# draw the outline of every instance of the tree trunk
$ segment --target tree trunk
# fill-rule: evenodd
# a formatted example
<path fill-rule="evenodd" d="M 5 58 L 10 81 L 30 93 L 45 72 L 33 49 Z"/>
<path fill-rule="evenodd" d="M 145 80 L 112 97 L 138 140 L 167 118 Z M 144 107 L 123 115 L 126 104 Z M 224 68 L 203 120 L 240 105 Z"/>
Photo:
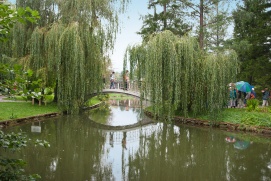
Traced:
<path fill-rule="evenodd" d="M 163 6 L 164 18 L 164 30 L 166 30 L 167 26 L 167 20 L 166 16 L 167 10 L 166 11 L 167 5 L 165 2 Z"/>

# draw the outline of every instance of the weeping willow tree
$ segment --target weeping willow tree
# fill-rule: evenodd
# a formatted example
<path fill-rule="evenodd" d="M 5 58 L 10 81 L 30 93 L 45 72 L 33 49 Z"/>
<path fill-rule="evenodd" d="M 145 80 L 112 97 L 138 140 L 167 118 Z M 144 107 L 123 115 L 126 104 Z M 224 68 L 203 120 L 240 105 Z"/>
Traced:
<path fill-rule="evenodd" d="M 185 116 L 189 116 L 189 112 L 195 114 L 208 112 L 215 113 L 223 108 L 227 101 L 227 85 L 231 82 L 235 80 L 238 69 L 238 61 L 235 52 L 229 50 L 223 52 L 205 53 L 201 52 L 196 39 L 188 36 L 178 37 L 169 31 L 165 31 L 152 37 L 149 41 L 137 46 L 128 47 L 124 59 L 124 70 L 129 62 L 131 74 L 135 73 L 140 80 L 144 80 L 144 86 L 141 87 L 141 91 L 150 98 L 153 103 L 154 112 L 159 115 L 172 115 L 177 110 Z"/>
<path fill-rule="evenodd" d="M 86 69 L 84 67 L 85 63 L 85 59 L 83 48 L 83 44 L 80 37 L 77 23 L 73 23 L 67 28 L 65 30 L 61 36 L 59 42 L 59 55 L 57 68 L 58 74 L 58 96 L 59 104 L 63 110 L 71 110 L 71 112 L 76 111 L 82 105 L 84 101 L 84 96 L 85 88 L 84 86 L 86 73 Z"/>
<path fill-rule="evenodd" d="M 24 25 L 20 24 L 15 25 L 12 36 L 11 44 L 8 50 L 13 50 L 10 54 L 26 68 L 31 68 L 36 73 L 36 77 L 44 81 L 44 87 L 55 87 L 58 105 L 64 111 L 71 113 L 77 113 L 80 107 L 82 107 L 88 95 L 98 92 L 102 89 L 102 74 L 105 68 L 107 58 L 114 45 L 116 34 L 119 29 L 119 24 L 118 15 L 124 12 L 130 0 L 124 0 L 120 1 L 116 0 L 43 0 L 39 1 L 25 0 L 16 0 L 16 6 L 21 7 L 31 6 L 31 8 L 39 11 L 41 17 L 37 26 L 29 23 Z"/>

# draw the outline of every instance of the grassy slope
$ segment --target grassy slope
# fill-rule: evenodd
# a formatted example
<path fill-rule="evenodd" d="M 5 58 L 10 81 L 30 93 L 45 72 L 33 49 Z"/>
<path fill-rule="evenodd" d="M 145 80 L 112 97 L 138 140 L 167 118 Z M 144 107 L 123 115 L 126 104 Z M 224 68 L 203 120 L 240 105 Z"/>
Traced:
<path fill-rule="evenodd" d="M 47 106 L 41 105 L 43 106 L 38 106 L 37 104 L 33 105 L 29 102 L 0 102 L 0 120 L 7 120 L 12 118 L 10 117 L 16 118 L 20 118 L 42 114 L 55 112 L 59 111 L 56 104 L 48 104 Z M 245 109 L 238 109 L 230 108 L 223 111 L 216 117 L 216 121 L 220 121 L 232 123 L 249 125 L 262 126 L 271 127 L 271 114 L 268 112 L 259 112 L 255 111 L 249 112 Z M 133 98 L 133 97 L 121 94 L 109 94 L 109 97 L 115 99 L 122 99 Z M 93 105 L 99 103 L 100 101 L 98 97 L 94 97 L 89 101 L 89 105 Z M 198 119 L 208 120 L 212 121 L 214 118 L 207 115 L 203 115 L 201 116 L 197 116 Z M 150 106 L 147 110 L 151 111 Z"/>
<path fill-rule="evenodd" d="M 256 126 L 271 127 L 271 120 L 270 107 L 266 108 L 265 112 L 257 111 L 250 111 L 250 112 L 245 108 L 227 108 L 222 111 L 214 117 L 210 115 L 199 115 L 195 117 L 196 119 L 213 121 L 218 122 L 226 122 L 235 124 L 239 124 L 251 126 Z M 152 112 L 152 109 L 153 108 L 149 107 L 145 109 Z M 193 118 L 193 116 L 189 114 L 189 118 Z M 177 113 L 176 112 L 176 116 L 182 116 Z"/>
<path fill-rule="evenodd" d="M 237 124 L 252 125 L 258 126 L 262 126 L 271 127 L 271 114 L 268 112 L 263 112 L 253 111 L 249 112 L 245 109 L 240 109 L 228 108 L 230 109 L 226 109 L 220 113 L 216 119 L 219 121 L 220 121 Z M 203 116 L 199 116 L 199 119 L 209 120 L 213 120 L 207 115 Z"/>
<path fill-rule="evenodd" d="M 33 105 L 32 106 L 31 101 L 25 102 L 17 102 L 13 101 L 15 102 L 0 102 L 0 121 L 2 121 L 10 119 L 27 117 L 42 114 L 57 112 L 59 112 L 59 111 L 56 104 L 54 103 L 47 104 L 47 106 L 43 105 L 42 106 L 38 106 L 38 104 Z M 110 98 L 117 99 L 122 99 L 133 98 L 133 97 L 122 94 L 109 94 Z M 101 102 L 96 95 L 95 97 L 94 97 L 87 102 L 89 106 L 97 104 Z M 23 100 L 20 96 L 16 96 L 16 100 Z"/>
<path fill-rule="evenodd" d="M 20 118 L 32 116 L 42 114 L 57 112 L 59 112 L 59 111 L 56 104 L 47 104 L 47 106 L 43 105 L 42 106 L 38 106 L 38 104 L 32 105 L 32 103 L 30 102 L 1 102 L 0 105 L 0 121 L 3 120 L 7 120 L 12 118 Z"/>
<path fill-rule="evenodd" d="M 87 105 L 90 106 L 97 104 L 101 102 L 96 95 L 95 97 L 94 97 L 87 101 Z"/>
<path fill-rule="evenodd" d="M 133 99 L 134 97 L 129 95 L 116 93 L 110 93 L 109 95 L 110 99 L 123 100 L 129 99 Z"/>

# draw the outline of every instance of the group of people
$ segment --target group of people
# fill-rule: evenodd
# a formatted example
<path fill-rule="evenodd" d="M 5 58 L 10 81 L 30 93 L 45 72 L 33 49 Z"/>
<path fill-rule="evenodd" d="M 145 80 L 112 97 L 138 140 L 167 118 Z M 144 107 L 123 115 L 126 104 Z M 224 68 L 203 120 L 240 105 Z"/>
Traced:
<path fill-rule="evenodd" d="M 124 90 L 128 90 L 129 88 L 129 72 L 127 69 L 126 71 L 123 75 L 124 86 Z M 110 75 L 110 89 L 115 89 L 115 72 L 113 71 Z"/>
<path fill-rule="evenodd" d="M 243 92 L 239 91 L 234 87 L 230 87 L 230 94 L 229 92 L 230 101 L 229 105 L 231 108 L 240 107 L 246 107 L 247 101 L 249 99 L 255 99 L 256 97 L 256 92 L 255 92 L 253 87 L 251 91 L 252 92 Z M 261 91 L 262 93 L 262 100 L 263 100 L 262 104 L 263 108 L 264 106 L 268 106 L 268 102 L 271 94 L 267 87 L 265 87 L 265 89 Z"/>
<path fill-rule="evenodd" d="M 247 103 L 248 98 L 249 99 L 254 99 L 256 96 L 256 94 L 253 87 L 251 92 L 246 92 L 248 93 L 239 91 L 234 87 L 230 87 L 230 106 L 231 108 L 240 107 L 238 108 L 245 107 Z"/>

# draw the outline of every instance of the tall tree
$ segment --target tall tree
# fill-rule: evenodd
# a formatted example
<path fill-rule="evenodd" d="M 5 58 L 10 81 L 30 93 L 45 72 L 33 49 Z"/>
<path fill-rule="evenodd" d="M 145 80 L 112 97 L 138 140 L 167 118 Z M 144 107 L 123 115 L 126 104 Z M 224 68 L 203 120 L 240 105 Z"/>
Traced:
<path fill-rule="evenodd" d="M 102 89 L 102 75 L 105 63 L 103 62 L 106 58 L 109 49 L 113 48 L 116 34 L 118 27 L 118 14 L 123 13 L 130 0 L 124 0 L 120 2 L 116 0 L 89 0 L 85 1 L 79 0 L 44 0 L 40 1 L 24 0 L 17 0 L 17 6 L 22 7 L 29 6 L 37 9 L 40 13 L 42 17 L 38 27 L 28 24 L 24 26 L 18 24 L 13 33 L 13 56 L 25 66 L 30 68 L 37 72 L 36 76 L 45 80 L 45 86 L 51 86 L 56 88 L 57 101 L 61 110 L 71 113 L 77 113 L 87 99 L 87 95 L 95 93 Z"/>
<path fill-rule="evenodd" d="M 207 25 L 205 29 L 204 30 L 204 37 L 205 41 L 204 42 L 204 46 L 207 51 L 209 50 L 213 51 L 216 50 L 220 50 L 224 48 L 224 43 L 227 39 L 229 26 L 232 21 L 229 8 L 230 8 L 228 0 L 219 0 L 221 1 L 217 1 L 213 7 L 209 12 L 206 17 L 206 21 L 205 21 Z"/>
<path fill-rule="evenodd" d="M 191 9 L 191 16 L 194 18 L 198 19 L 199 23 L 199 29 L 198 27 L 199 35 L 198 33 L 199 40 L 199 44 L 201 49 L 205 48 L 204 47 L 204 27 L 206 26 L 205 21 L 205 14 L 207 14 L 212 6 L 216 5 L 214 4 L 219 0 L 200 0 L 199 3 L 194 2 L 196 1 L 190 0 L 185 0 L 185 5 Z"/>
<path fill-rule="evenodd" d="M 143 21 L 143 25 L 141 29 L 141 30 L 137 33 L 141 35 L 144 40 L 148 40 L 149 36 L 153 34 L 154 33 L 158 33 L 165 30 L 169 30 L 173 32 L 174 34 L 182 36 L 183 35 L 191 29 L 188 24 L 183 20 L 185 20 L 184 5 L 181 0 L 149 0 L 148 9 L 153 9 L 153 14 L 149 14 L 142 17 Z M 158 13 L 158 9 L 162 9 L 162 11 Z"/>
<path fill-rule="evenodd" d="M 141 91 L 150 98 L 153 103 L 154 112 L 160 115 L 170 115 L 177 110 L 185 116 L 188 116 L 188 112 L 193 112 L 194 114 L 208 112 L 215 114 L 225 106 L 228 98 L 228 94 L 227 83 L 236 79 L 238 67 L 237 54 L 233 51 L 224 51 L 206 54 L 200 51 L 197 39 L 186 36 L 181 37 L 174 35 L 171 31 L 166 30 L 153 37 L 147 42 L 143 42 L 141 46 L 132 47 L 127 50 L 126 60 L 130 62 L 131 72 L 138 69 L 142 70 L 138 74 L 137 79 L 144 78 L 144 83 L 141 87 Z"/>
<path fill-rule="evenodd" d="M 242 5 L 239 6 L 237 10 L 233 13 L 234 23 L 235 24 L 234 31 L 234 46 L 239 56 L 240 61 L 242 62 L 241 67 L 240 79 L 246 80 L 251 83 L 254 84 L 265 86 L 266 84 L 271 82 L 271 75 L 270 77 L 271 65 L 270 61 L 271 59 L 271 45 L 270 41 L 271 33 L 271 4 L 269 0 L 244 0 Z"/>

